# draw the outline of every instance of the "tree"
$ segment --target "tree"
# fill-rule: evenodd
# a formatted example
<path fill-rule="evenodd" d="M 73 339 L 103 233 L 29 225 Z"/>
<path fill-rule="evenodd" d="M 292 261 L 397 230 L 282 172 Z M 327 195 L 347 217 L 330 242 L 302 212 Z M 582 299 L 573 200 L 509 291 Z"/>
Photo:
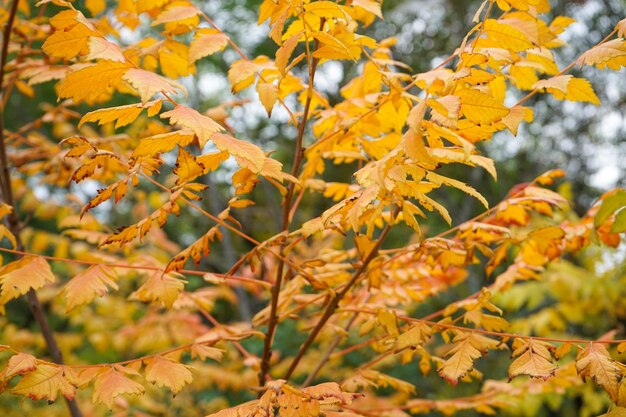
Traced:
<path fill-rule="evenodd" d="M 564 16 L 543 20 L 550 7 L 546 0 L 485 0 L 460 46 L 434 68 L 413 75 L 392 55 L 396 39 L 374 39 L 364 32 L 382 14 L 380 2 L 370 0 L 297 2 L 264 0 L 259 7 L 259 23 L 269 22 L 269 36 L 277 45 L 270 55 L 249 56 L 199 6 L 187 1 L 119 1 L 110 12 L 104 2 L 86 0 L 84 7 L 62 0 L 42 0 L 32 11 L 28 3 L 11 0 L 5 14 L 1 61 L 2 109 L 0 135 L 3 259 L 0 275 L 0 304 L 2 308 L 2 403 L 7 414 L 63 415 L 62 396 L 72 416 L 106 414 L 113 409 L 120 415 L 276 415 L 345 417 L 464 412 L 519 414 L 518 407 L 548 404 L 558 412 L 625 414 L 623 317 L 624 269 L 616 248 L 626 227 L 626 191 L 618 189 L 605 194 L 583 217 L 577 216 L 553 184 L 564 174 L 556 168 L 516 187 L 492 208 L 479 191 L 447 173 L 454 164 L 496 175 L 494 161 L 480 154 L 477 145 L 503 130 L 515 135 L 521 123 L 534 120 L 528 100 L 544 93 L 558 100 L 600 102 L 588 80 L 567 73 L 577 65 L 617 70 L 626 65 L 625 19 L 599 42 L 566 67 L 558 68 L 552 51 L 564 45 L 558 36 L 574 21 Z M 223 53 L 233 96 L 207 109 L 196 107 L 189 77 L 208 68 Z M 331 102 L 315 85 L 320 73 L 332 70 L 335 61 L 359 74 L 340 88 L 341 101 Z M 246 126 L 232 123 L 231 113 L 253 115 L 264 110 L 277 139 L 265 143 L 246 136 Z M 453 189 L 481 202 L 487 211 L 452 226 L 455 209 L 440 202 Z M 19 92 L 40 104 L 40 115 L 25 114 L 7 103 Z M 59 101 L 49 100 L 52 81 Z M 17 404 L 19 395 L 33 400 Z"/>

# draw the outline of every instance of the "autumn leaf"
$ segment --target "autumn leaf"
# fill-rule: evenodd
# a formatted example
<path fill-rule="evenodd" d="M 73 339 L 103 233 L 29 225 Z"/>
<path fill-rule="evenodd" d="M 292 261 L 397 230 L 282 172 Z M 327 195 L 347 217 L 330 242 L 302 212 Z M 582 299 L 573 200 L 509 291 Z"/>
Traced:
<path fill-rule="evenodd" d="M 449 382 L 454 385 L 468 372 L 473 368 L 475 359 L 482 357 L 488 350 L 498 348 L 502 346 L 499 341 L 474 333 L 457 333 L 454 339 L 454 345 L 444 354 L 447 358 L 437 371 L 444 378 Z"/>
<path fill-rule="evenodd" d="M 145 103 L 158 93 L 166 95 L 176 94 L 178 88 L 184 91 L 183 87 L 179 84 L 176 84 L 176 88 L 171 84 L 173 83 L 160 76 L 149 71 L 134 68 L 130 68 L 124 73 L 123 78 L 126 81 L 137 90 L 143 103 Z M 161 117 L 165 117 L 162 114 Z"/>
<path fill-rule="evenodd" d="M 93 400 L 94 403 L 101 403 L 112 409 L 114 399 L 119 396 L 124 394 L 139 395 L 143 394 L 145 390 L 142 385 L 125 376 L 113 367 L 109 367 L 97 375 L 94 383 Z"/>
<path fill-rule="evenodd" d="M 460 111 L 467 119 L 475 123 L 492 123 L 500 120 L 509 114 L 510 110 L 499 102 L 489 95 L 474 89 L 464 89 L 456 93 L 460 98 L 461 102 Z"/>
<path fill-rule="evenodd" d="M 188 145 L 193 141 L 194 137 L 193 131 L 187 129 L 150 136 L 142 139 L 139 144 L 132 154 L 132 158 L 135 159 L 141 157 L 150 157 L 162 153 L 169 152 L 177 146 L 184 146 Z"/>
<path fill-rule="evenodd" d="M 100 297 L 108 293 L 109 287 L 117 291 L 118 287 L 116 283 L 117 275 L 114 270 L 108 267 L 100 265 L 94 265 L 74 277 L 65 285 L 64 292 L 66 300 L 66 311 L 71 311 L 75 308 L 93 301 L 96 297 Z"/>
<path fill-rule="evenodd" d="M 144 361 L 146 364 L 146 380 L 158 386 L 169 388 L 175 396 L 186 384 L 192 383 L 193 377 L 188 367 L 170 359 L 158 356 L 157 356 Z"/>
<path fill-rule="evenodd" d="M 513 352 L 513 356 L 518 358 L 509 366 L 509 380 L 519 375 L 528 375 L 535 378 L 541 378 L 545 380 L 553 376 L 557 368 L 554 364 L 551 352 L 555 350 L 554 346 L 544 342 L 530 339 L 525 342 Z"/>
<path fill-rule="evenodd" d="M 576 359 L 576 368 L 580 376 L 584 379 L 591 379 L 603 388 L 609 395 L 613 401 L 618 401 L 620 367 L 616 363 L 610 356 L 604 344 L 591 342 L 579 353 Z"/>
<path fill-rule="evenodd" d="M 276 85 L 271 83 L 261 83 L 261 82 L 257 84 L 256 89 L 260 100 L 269 116 L 271 116 L 272 109 L 278 97 L 278 89 Z"/>
<path fill-rule="evenodd" d="M 100 59 L 120 62 L 124 62 L 127 60 L 119 46 L 109 41 L 102 37 L 96 36 L 90 36 L 88 42 L 89 52 L 85 58 L 92 60 Z"/>
<path fill-rule="evenodd" d="M 11 389 L 11 393 L 28 397 L 37 400 L 45 399 L 49 401 L 55 401 L 59 392 L 66 398 L 71 399 L 75 396 L 76 388 L 66 378 L 62 367 L 43 364 L 38 364 L 35 370 L 24 375 L 16 386 Z"/>
<path fill-rule="evenodd" d="M 196 158 L 179 145 L 178 150 L 178 155 L 175 168 L 172 172 L 179 177 L 176 182 L 176 186 L 193 180 L 204 173 L 205 169 L 204 165 L 196 159 Z"/>
<path fill-rule="evenodd" d="M 235 157 L 240 166 L 250 169 L 253 172 L 258 173 L 262 171 L 263 169 L 266 157 L 261 148 L 251 143 L 238 139 L 226 134 L 218 134 L 213 135 L 212 139 L 218 149 Z"/>
<path fill-rule="evenodd" d="M 155 272 L 139 289 L 130 295 L 129 299 L 136 299 L 145 302 L 153 302 L 158 304 L 162 304 L 167 308 L 171 308 L 178 297 L 179 293 L 183 290 L 185 281 L 175 278 L 169 274 L 166 275 L 160 272 Z"/>
<path fill-rule="evenodd" d="M 491 19 L 487 19 L 484 23 L 484 30 L 488 37 L 494 41 L 503 48 L 509 49 L 513 51 L 524 51 L 533 47 L 533 45 L 524 33 L 508 24 L 498 22 L 497 20 Z"/>
<path fill-rule="evenodd" d="M 197 136 L 201 149 L 211 139 L 214 133 L 224 130 L 221 126 L 208 116 L 204 115 L 189 107 L 181 105 L 177 105 L 174 109 L 163 113 L 159 117 L 169 119 L 172 125 L 176 124 L 189 129 Z"/>
<path fill-rule="evenodd" d="M 162 104 L 161 99 L 141 104 L 132 104 L 95 110 L 84 115 L 77 126 L 79 127 L 88 122 L 96 122 L 101 125 L 115 121 L 115 127 L 116 129 L 127 125 L 136 120 L 139 115 L 144 109 L 148 109 L 148 117 L 153 116 L 159 112 Z"/>
<path fill-rule="evenodd" d="M 101 98 L 106 96 L 109 90 L 116 87 L 121 83 L 122 77 L 129 69 L 126 63 L 103 60 L 89 66 L 78 69 L 69 73 L 64 80 L 57 85 L 59 98 L 72 98 L 75 103 L 79 103 L 84 101 L 93 102 Z"/>
<path fill-rule="evenodd" d="M 596 95 L 590 83 L 586 80 L 582 78 L 575 78 L 570 75 L 560 75 L 544 80 L 539 80 L 532 88 L 539 90 L 545 89 L 549 93 L 559 100 L 579 101 L 588 102 L 598 105 L 600 104 L 599 98 Z"/>
<path fill-rule="evenodd" d="M 4 305 L 10 300 L 25 294 L 31 289 L 36 290 L 43 287 L 47 283 L 55 282 L 55 278 L 51 271 L 50 267 L 44 258 L 37 256 L 25 256 L 17 260 L 0 267 L 0 305 Z"/>
<path fill-rule="evenodd" d="M 228 37 L 224 34 L 214 29 L 203 28 L 196 31 L 194 40 L 191 42 L 189 52 L 189 58 L 190 62 L 194 62 L 207 56 L 211 55 L 224 49 L 228 43 Z"/>
<path fill-rule="evenodd" d="M 37 366 L 37 359 L 33 356 L 29 354 L 25 353 L 18 353 L 10 357 L 7 366 L 0 375 L 2 378 L 7 380 L 11 378 L 16 375 L 22 375 L 36 370 Z"/>

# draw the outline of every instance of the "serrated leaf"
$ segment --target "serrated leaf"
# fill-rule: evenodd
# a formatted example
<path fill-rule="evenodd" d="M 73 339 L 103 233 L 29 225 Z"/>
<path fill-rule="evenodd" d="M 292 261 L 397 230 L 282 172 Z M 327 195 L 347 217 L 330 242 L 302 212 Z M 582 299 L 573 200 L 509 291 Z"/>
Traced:
<path fill-rule="evenodd" d="M 487 19 L 484 23 L 484 30 L 488 37 L 496 42 L 500 47 L 508 49 L 515 52 L 524 51 L 533 47 L 532 43 L 524 33 L 510 25 L 501 23 L 493 19 Z"/>
<path fill-rule="evenodd" d="M 603 388 L 609 395 L 613 401 L 617 401 L 618 396 L 620 368 L 610 356 L 605 346 L 600 343 L 592 343 L 588 344 L 586 348 L 580 352 L 576 360 L 576 368 L 580 376 L 584 379 L 590 378 Z"/>
<path fill-rule="evenodd" d="M 95 110 L 84 115 L 81 119 L 78 125 L 79 127 L 88 122 L 96 122 L 101 125 L 115 121 L 115 127 L 116 129 L 127 125 L 133 122 L 139 115 L 143 109 L 147 108 L 153 111 L 156 107 L 160 108 L 161 104 L 161 100 L 155 100 L 144 104 L 138 103 Z"/>
<path fill-rule="evenodd" d="M 192 181 L 196 178 L 204 173 L 205 169 L 204 165 L 197 160 L 194 156 L 183 148 L 179 146 L 178 149 L 178 155 L 175 167 L 173 173 L 178 176 L 176 183 L 176 185 L 180 185 L 186 182 Z"/>
<path fill-rule="evenodd" d="M 150 157 L 162 153 L 169 152 L 177 146 L 185 146 L 191 143 L 194 138 L 194 133 L 190 130 L 179 130 L 181 131 L 176 131 L 152 136 L 141 139 L 141 140 L 138 146 L 133 152 L 131 158 L 135 159 L 141 157 Z"/>
<path fill-rule="evenodd" d="M 119 396 L 124 394 L 139 395 L 143 394 L 145 391 L 142 385 L 125 376 L 120 372 L 111 367 L 98 374 L 94 383 L 94 390 L 92 399 L 94 403 L 101 403 L 112 409 L 114 399 Z"/>
<path fill-rule="evenodd" d="M 64 377 L 64 372 L 62 367 L 43 364 L 39 364 L 35 370 L 25 375 L 11 391 L 11 393 L 28 397 L 35 400 L 40 400 L 45 399 L 49 401 L 56 401 L 59 392 L 66 398 L 71 399 L 75 396 L 76 388 Z"/>
<path fill-rule="evenodd" d="M 475 333 L 459 333 L 455 336 L 453 347 L 444 355 L 448 357 L 438 369 L 438 373 L 449 382 L 455 385 L 458 381 L 462 377 L 473 368 L 474 360 L 483 356 L 488 350 L 497 348 L 500 344 L 500 342 Z"/>
<path fill-rule="evenodd" d="M 23 353 L 17 353 L 10 358 L 6 367 L 0 376 L 4 379 L 8 380 L 9 379 L 16 375 L 20 375 L 31 372 L 35 370 L 37 366 L 37 359 L 33 356 L 29 354 Z"/>
<path fill-rule="evenodd" d="M 44 258 L 37 256 L 25 256 L 17 260 L 0 267 L 0 305 L 4 305 L 10 300 L 25 294 L 31 289 L 36 290 L 43 287 L 46 283 L 55 281 L 55 278 L 47 262 Z"/>
<path fill-rule="evenodd" d="M 158 93 L 160 93 L 168 95 L 177 93 L 177 89 L 172 85 L 172 82 L 161 76 L 152 72 L 141 69 L 131 68 L 123 74 L 123 79 L 129 83 L 132 87 L 136 89 L 139 94 L 141 101 L 145 103 Z M 175 86 L 182 90 L 182 86 L 178 84 Z"/>
<path fill-rule="evenodd" d="M 484 123 L 489 124 L 500 120 L 509 114 L 510 110 L 491 96 L 474 89 L 464 89 L 456 93 L 460 98 L 461 102 L 461 112 L 468 120 L 479 124 Z"/>
<path fill-rule="evenodd" d="M 228 45 L 228 38 L 225 34 L 213 29 L 200 29 L 196 34 L 194 40 L 191 42 L 189 52 L 189 61 L 192 63 L 207 56 L 223 50 Z"/>
<path fill-rule="evenodd" d="M 201 150 L 207 142 L 210 140 L 212 135 L 220 131 L 224 131 L 223 127 L 208 116 L 201 114 L 196 110 L 186 106 L 178 105 L 172 110 L 161 114 L 160 117 L 169 119 L 172 125 L 176 124 L 189 129 L 195 133 L 198 138 Z"/>
<path fill-rule="evenodd" d="M 100 297 L 108 293 L 109 286 L 117 291 L 118 287 L 116 283 L 117 275 L 113 269 L 102 265 L 95 265 L 90 267 L 70 280 L 64 287 L 64 291 L 66 302 L 66 311 L 70 311 L 79 306 L 89 303 L 97 297 Z"/>
<path fill-rule="evenodd" d="M 512 362 L 509 368 L 509 380 L 519 375 L 528 375 L 534 378 L 541 378 L 545 380 L 554 375 L 557 368 L 552 361 L 552 356 L 551 352 L 556 348 L 554 346 L 544 342 L 531 339 L 524 343 L 524 345 L 513 352 L 513 356 L 518 358 Z"/>
<path fill-rule="evenodd" d="M 193 377 L 188 367 L 184 365 L 169 359 L 158 356 L 144 361 L 146 364 L 146 380 L 158 386 L 169 388 L 175 396 L 186 384 L 192 383 Z"/>
<path fill-rule="evenodd" d="M 97 63 L 69 73 L 64 80 L 58 84 L 58 94 L 60 98 L 72 98 L 76 104 L 85 101 L 93 102 L 107 94 L 108 89 L 117 87 L 122 82 L 122 77 L 129 68 L 125 63 L 110 61 L 100 61 Z"/>
<path fill-rule="evenodd" d="M 252 172 L 257 173 L 262 172 L 266 158 L 261 148 L 249 142 L 238 139 L 226 134 L 217 133 L 211 138 L 219 150 L 228 153 L 236 158 L 240 166 L 250 169 Z"/>
<path fill-rule="evenodd" d="M 184 288 L 185 281 L 175 278 L 170 275 L 165 275 L 159 271 L 150 276 L 148 280 L 136 291 L 130 295 L 129 300 L 137 299 L 141 301 L 146 302 L 161 304 L 167 308 L 171 308 L 180 293 Z"/>

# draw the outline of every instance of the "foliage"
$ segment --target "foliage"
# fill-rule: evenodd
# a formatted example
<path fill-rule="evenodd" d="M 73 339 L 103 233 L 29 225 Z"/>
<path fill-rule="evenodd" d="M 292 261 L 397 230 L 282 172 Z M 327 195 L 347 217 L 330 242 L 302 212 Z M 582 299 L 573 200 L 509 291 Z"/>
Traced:
<path fill-rule="evenodd" d="M 626 20 L 572 63 L 559 69 L 554 51 L 566 45 L 558 36 L 574 21 L 562 15 L 547 21 L 548 0 L 485 0 L 460 46 L 432 70 L 414 74 L 393 56 L 396 39 L 373 39 L 366 28 L 383 15 L 377 0 L 325 1 L 264 0 L 259 7 L 259 24 L 269 23 L 269 36 L 276 46 L 272 56 L 249 56 L 196 5 L 188 1 L 118 1 L 110 11 L 104 1 L 42 0 L 35 7 L 13 0 L 0 17 L 4 25 L 1 83 L 3 117 L 18 112 L 7 104 L 13 89 L 41 104 L 42 114 L 10 130 L 0 125 L 2 174 L 3 265 L 0 269 L 3 371 L 0 375 L 6 414 L 16 411 L 15 396 L 31 397 L 19 409 L 33 415 L 65 412 L 57 399 L 64 396 L 72 415 L 194 415 L 229 416 L 270 415 L 349 417 L 464 412 L 540 415 L 533 406 L 567 410 L 573 398 L 582 398 L 581 415 L 626 414 L 626 368 L 618 325 L 625 317 L 623 268 L 607 268 L 626 228 L 626 190 L 609 191 L 581 218 L 571 211 L 566 197 L 552 188 L 563 172 L 556 169 L 518 186 L 492 208 L 480 191 L 446 173 L 447 166 L 461 165 L 497 176 L 494 161 L 481 154 L 478 145 L 504 130 L 516 136 L 522 123 L 534 120 L 529 98 L 545 93 L 554 99 L 599 104 L 590 81 L 567 73 L 577 65 L 615 71 L 626 65 Z M 189 77 L 206 69 L 204 63 L 231 52 L 227 77 L 236 99 L 202 110 L 191 101 Z M 229 114 L 256 107 L 291 134 L 290 151 L 272 151 L 229 122 Z M 340 88 L 340 100 L 332 103 L 316 85 L 317 73 L 335 60 L 354 67 L 360 74 Z M 452 226 L 454 208 L 442 205 L 439 195 L 457 190 L 485 205 L 484 213 Z M 222 272 L 206 265 L 219 247 L 229 266 Z M 20 315 L 24 297 L 42 334 Z M 448 225 L 440 232 L 432 231 L 432 216 L 440 216 Z M 494 357 L 498 363 L 483 378 L 480 364 Z M 48 100 L 44 88 L 55 81 L 56 104 Z M 481 289 L 449 299 L 454 290 L 465 291 L 471 284 Z M 423 393 L 424 381 L 444 388 Z M 228 189 L 228 197 L 220 208 L 220 188 Z M 277 230 L 267 223 L 273 216 L 280 223 Z M 43 408 L 38 400 L 57 403 Z M 255 215 L 258 225 L 244 219 Z"/>

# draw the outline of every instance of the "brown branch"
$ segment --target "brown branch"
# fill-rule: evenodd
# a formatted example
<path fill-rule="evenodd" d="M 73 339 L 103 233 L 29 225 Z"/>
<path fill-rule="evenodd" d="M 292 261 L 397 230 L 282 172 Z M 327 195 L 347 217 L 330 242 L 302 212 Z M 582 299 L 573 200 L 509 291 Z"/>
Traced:
<path fill-rule="evenodd" d="M 4 106 L 0 100 L 0 163 L 2 166 L 2 170 L 0 174 L 0 181 L 3 201 L 12 207 L 12 211 L 8 214 L 7 218 L 8 228 L 15 237 L 16 241 L 16 247 L 19 251 L 24 249 L 20 236 L 20 227 L 18 219 L 17 208 L 14 203 L 13 194 L 6 150 L 4 132 Z M 63 364 L 62 354 L 55 339 L 53 331 L 49 324 L 43 307 L 35 291 L 31 288 L 26 295 L 30 310 L 39 325 L 50 355 L 55 363 L 59 364 Z M 8 55 L 8 48 L 17 10 L 18 0 L 12 0 L 8 19 L 3 31 L 2 50 L 0 54 L 0 91 L 2 91 Z M 71 399 L 65 398 L 71 417 L 82 417 L 82 414 L 75 400 Z"/>
<path fill-rule="evenodd" d="M 283 379 L 288 380 L 295 370 L 298 364 L 323 328 L 326 323 L 334 313 L 337 308 L 339 303 L 350 290 L 358 281 L 367 268 L 371 261 L 378 255 L 378 251 L 388 235 L 390 231 L 395 218 L 399 212 L 399 208 L 396 208 L 389 221 L 381 233 L 375 245 L 357 270 L 353 274 L 343 289 L 334 296 L 326 308 L 322 316 L 314 327 L 305 341 L 302 345 L 284 376 Z"/>
<path fill-rule="evenodd" d="M 278 324 L 278 318 L 277 313 L 279 297 L 283 278 L 284 261 L 280 258 L 276 270 L 276 278 L 272 289 L 268 327 L 264 344 L 259 375 L 259 385 L 263 387 L 270 368 L 271 349 L 275 332 Z M 298 130 L 295 147 L 295 155 L 291 173 L 294 177 L 298 175 L 302 162 L 304 150 L 303 145 L 303 140 L 309 116 L 313 94 L 314 82 L 318 59 L 312 57 L 308 42 L 305 39 L 305 45 L 308 64 L 309 82 L 306 100 L 304 107 L 302 118 L 298 124 Z M 281 233 L 289 229 L 291 217 L 291 209 L 295 188 L 295 183 L 290 183 L 283 204 L 281 227 Z M 285 257 L 285 244 L 282 244 L 280 251 L 281 255 Z M 319 30 L 322 30 L 326 20 L 321 18 Z M 314 49 L 318 48 L 319 42 L 316 38 L 314 42 Z"/>

